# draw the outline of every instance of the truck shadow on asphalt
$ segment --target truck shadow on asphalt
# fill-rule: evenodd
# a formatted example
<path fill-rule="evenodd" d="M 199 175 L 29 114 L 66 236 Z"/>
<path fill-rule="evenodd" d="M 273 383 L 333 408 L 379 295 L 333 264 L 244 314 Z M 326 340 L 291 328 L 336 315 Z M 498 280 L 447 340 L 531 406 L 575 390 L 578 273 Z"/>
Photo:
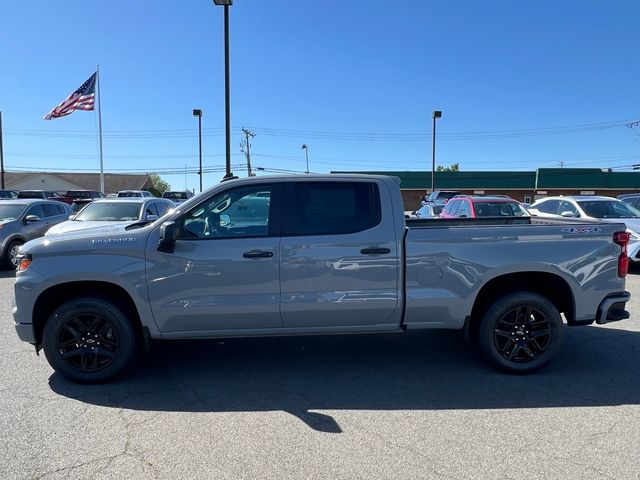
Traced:
<path fill-rule="evenodd" d="M 498 373 L 485 364 L 477 352 L 455 332 L 383 335 L 252 339 L 237 339 L 221 341 L 177 341 L 156 343 L 128 375 L 113 383 L 100 385 L 76 385 L 55 374 L 50 377 L 50 387 L 58 394 L 94 405 L 145 411 L 233 412 L 285 411 L 296 416 L 316 431 L 340 433 L 342 429 L 330 414 L 330 410 L 430 410 L 583 407 L 640 404 L 640 332 L 590 326 L 567 329 L 564 343 L 559 354 L 547 368 L 525 377 Z"/>

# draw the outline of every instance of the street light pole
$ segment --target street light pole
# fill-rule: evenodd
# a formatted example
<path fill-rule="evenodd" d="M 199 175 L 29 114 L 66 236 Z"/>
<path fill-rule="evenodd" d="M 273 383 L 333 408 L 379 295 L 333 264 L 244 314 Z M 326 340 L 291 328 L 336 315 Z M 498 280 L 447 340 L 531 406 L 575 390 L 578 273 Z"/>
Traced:
<path fill-rule="evenodd" d="M 432 145 L 432 161 L 431 184 L 431 192 L 433 193 L 435 190 L 435 181 L 436 159 L 435 161 L 436 155 L 436 119 L 442 116 L 442 111 L 433 111 L 432 117 L 433 119 Z"/>
<path fill-rule="evenodd" d="M 201 109 L 193 109 L 193 116 L 198 117 L 198 132 L 199 154 L 199 172 L 198 170 L 199 178 L 199 187 L 200 187 L 199 191 L 202 192 L 203 188 L 203 177 L 202 154 L 202 134 L 201 121 L 203 113 Z"/>
<path fill-rule="evenodd" d="M 233 175 L 231 171 L 231 150 L 230 127 L 230 91 L 229 68 L 229 6 L 231 6 L 233 2 L 232 0 L 213 0 L 215 5 L 224 6 L 224 40 L 225 62 L 225 125 L 226 147 L 226 172 L 224 179 L 231 178 Z"/>
<path fill-rule="evenodd" d="M 309 167 L 308 150 L 308 146 L 305 144 L 304 143 L 301 147 L 304 151 L 305 149 L 306 163 L 306 169 L 305 173 L 307 174 L 311 173 L 309 171 Z"/>

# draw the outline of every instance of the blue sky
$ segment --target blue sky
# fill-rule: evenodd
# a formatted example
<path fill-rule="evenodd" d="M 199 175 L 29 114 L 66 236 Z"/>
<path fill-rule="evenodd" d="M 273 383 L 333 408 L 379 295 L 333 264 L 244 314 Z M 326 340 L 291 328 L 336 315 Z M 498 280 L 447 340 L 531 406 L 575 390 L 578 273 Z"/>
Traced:
<path fill-rule="evenodd" d="M 230 12 L 231 49 L 232 161 L 235 174 L 247 175 L 239 145 L 241 126 L 257 132 L 252 144 L 254 167 L 305 171 L 303 143 L 309 144 L 310 171 L 351 170 L 431 170 L 431 110 L 444 111 L 438 124 L 437 164 L 459 163 L 462 170 L 529 169 L 558 166 L 561 161 L 568 167 L 619 167 L 640 163 L 640 127 L 628 128 L 624 124 L 640 119 L 638 43 L 639 1 L 567 1 L 525 2 L 508 1 L 254 0 L 236 0 Z M 105 171 L 173 171 L 197 168 L 197 124 L 191 109 L 203 108 L 205 169 L 224 167 L 223 10 L 207 0 L 175 1 L 118 0 L 95 2 L 34 0 L 30 2 L 3 2 L 0 35 L 0 109 L 3 114 L 5 163 L 9 170 L 94 170 L 98 168 L 96 114 L 82 111 L 50 122 L 42 117 L 90 76 L 99 62 L 101 69 Z M 184 174 L 162 174 L 176 189 L 185 187 Z M 205 186 L 218 182 L 223 173 L 206 173 Z M 187 187 L 197 187 L 197 175 L 187 175 Z"/>

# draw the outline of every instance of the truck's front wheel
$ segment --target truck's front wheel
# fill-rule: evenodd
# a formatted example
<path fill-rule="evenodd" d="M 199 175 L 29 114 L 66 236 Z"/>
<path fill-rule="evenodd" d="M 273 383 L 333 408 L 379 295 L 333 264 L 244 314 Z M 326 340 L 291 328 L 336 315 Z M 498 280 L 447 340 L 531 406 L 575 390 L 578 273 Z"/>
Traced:
<path fill-rule="evenodd" d="M 560 313 L 553 303 L 544 297 L 531 292 L 520 292 L 506 295 L 495 302 L 487 311 L 479 326 L 479 343 L 484 354 L 497 368 L 510 373 L 529 373 L 546 365 L 556 353 L 562 341 L 564 331 L 564 327 Z"/>
<path fill-rule="evenodd" d="M 82 383 L 95 383 L 109 381 L 123 371 L 132 361 L 135 348 L 135 332 L 131 323 L 121 308 L 103 299 L 87 297 L 68 301 L 56 309 L 45 324 L 43 335 L 43 348 L 49 364 L 61 375 L 75 382 Z"/>

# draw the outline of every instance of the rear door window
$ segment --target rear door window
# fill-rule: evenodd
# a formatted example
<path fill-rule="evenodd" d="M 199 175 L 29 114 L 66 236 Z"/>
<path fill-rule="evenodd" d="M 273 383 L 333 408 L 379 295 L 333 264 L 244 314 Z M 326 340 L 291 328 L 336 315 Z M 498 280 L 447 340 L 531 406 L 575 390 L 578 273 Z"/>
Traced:
<path fill-rule="evenodd" d="M 378 186 L 374 183 L 362 182 L 301 182 L 288 185 L 289 202 L 286 203 L 292 207 L 285 219 L 285 234 L 294 235 L 335 235 L 355 233 L 369 229 L 380 223 L 381 219 L 381 208 L 379 200 Z"/>
<path fill-rule="evenodd" d="M 63 207 L 61 206 L 56 205 L 52 204 L 46 204 L 42 205 L 45 217 L 52 217 L 61 215 L 65 213 Z"/>
<path fill-rule="evenodd" d="M 547 200 L 542 202 L 536 207 L 538 211 L 545 213 L 552 214 L 558 214 L 558 209 L 560 204 L 560 200 Z"/>

